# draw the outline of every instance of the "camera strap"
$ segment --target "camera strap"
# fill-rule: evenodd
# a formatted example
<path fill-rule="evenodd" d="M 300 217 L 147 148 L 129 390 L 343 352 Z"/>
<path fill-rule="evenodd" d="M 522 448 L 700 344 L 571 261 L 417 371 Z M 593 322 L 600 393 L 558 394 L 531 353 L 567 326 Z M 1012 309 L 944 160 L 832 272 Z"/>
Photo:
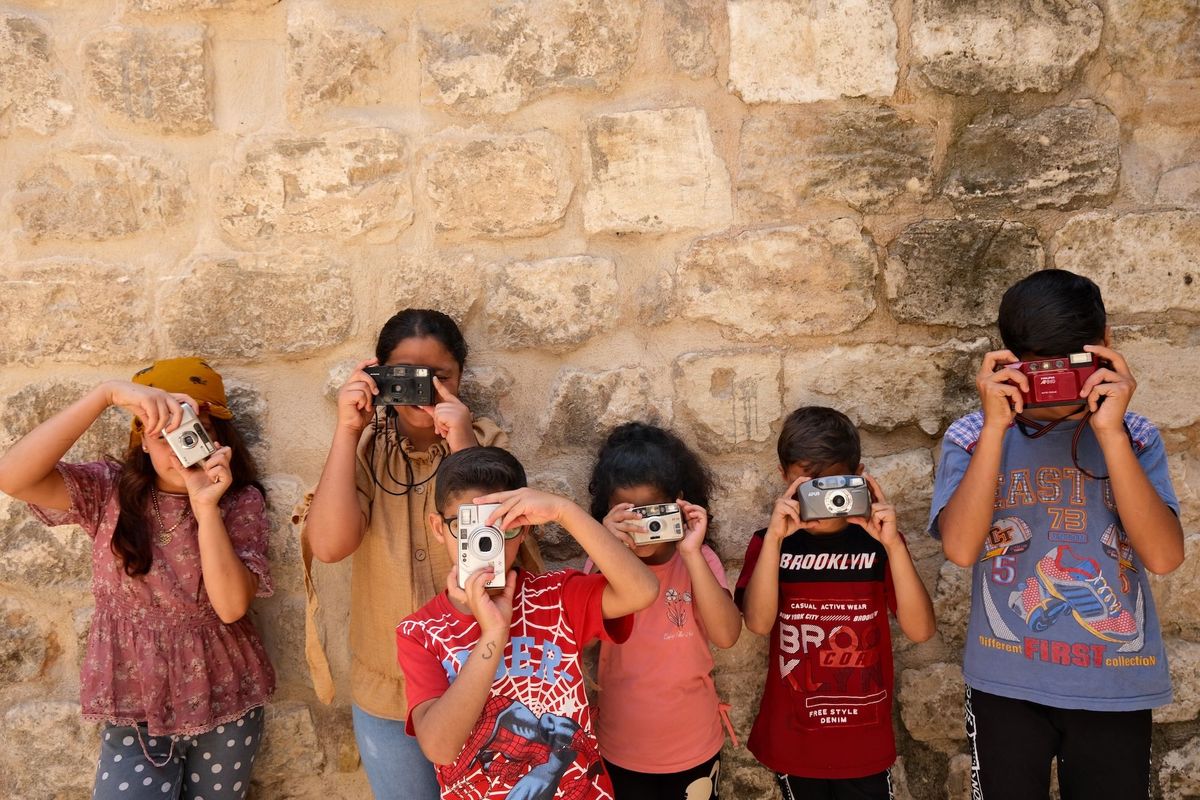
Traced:
<path fill-rule="evenodd" d="M 1070 414 L 1045 423 L 1038 422 L 1018 413 L 1015 418 L 1016 424 L 1022 434 L 1031 439 L 1037 439 L 1047 434 L 1069 418 Z M 1072 436 L 1071 447 L 1071 455 L 1074 466 L 1087 477 L 1098 481 L 1107 480 L 1109 476 L 1105 475 L 1099 476 L 1094 474 L 1080 464 L 1078 457 L 1078 445 L 1084 430 L 1093 412 L 1085 407 L 1083 415 L 1080 419 Z"/>
<path fill-rule="evenodd" d="M 376 436 L 372 439 L 370 460 L 371 466 L 370 474 L 373 482 L 378 489 L 391 496 L 404 496 L 414 489 L 432 481 L 440 467 L 442 456 L 439 452 L 431 474 L 421 481 L 416 481 L 411 460 L 400 444 L 402 437 L 399 427 L 399 420 L 393 409 L 389 405 L 380 425 L 380 417 L 376 417 Z M 393 486 L 401 487 L 399 491 L 388 488 L 381 480 L 374 447 L 378 441 L 381 427 L 383 432 L 384 443 L 383 452 L 383 474 Z M 399 478 L 393 471 L 391 463 L 394 451 L 398 449 L 404 463 L 406 475 L 404 479 Z"/>

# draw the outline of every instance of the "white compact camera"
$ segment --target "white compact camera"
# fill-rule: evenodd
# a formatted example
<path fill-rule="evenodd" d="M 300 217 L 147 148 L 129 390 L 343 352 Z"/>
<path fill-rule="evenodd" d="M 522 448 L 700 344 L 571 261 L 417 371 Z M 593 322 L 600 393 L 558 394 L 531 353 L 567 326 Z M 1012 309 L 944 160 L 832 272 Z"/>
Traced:
<path fill-rule="evenodd" d="M 185 403 L 181 406 L 183 411 L 182 422 L 172 431 L 163 433 L 164 438 L 180 461 L 183 467 L 187 468 L 201 461 L 217 449 L 190 406 Z"/>
<path fill-rule="evenodd" d="M 797 491 L 797 499 L 800 505 L 801 519 L 807 521 L 850 516 L 868 516 L 871 506 L 871 497 L 869 488 L 864 478 L 857 475 L 844 475 L 816 478 L 801 484 Z"/>
<path fill-rule="evenodd" d="M 476 571 L 490 567 L 494 570 L 493 578 L 484 585 L 488 588 L 503 588 L 506 583 L 505 554 L 505 536 L 498 527 L 486 525 L 489 516 L 500 504 L 467 504 L 459 506 L 457 519 L 458 525 L 457 547 L 458 557 L 458 586 L 465 589 L 467 580 Z"/>
<path fill-rule="evenodd" d="M 640 546 L 681 540 L 685 534 L 681 510 L 678 504 L 672 503 L 641 506 L 630 509 L 634 513 L 639 514 L 641 518 L 631 522 L 642 529 L 632 535 L 635 545 Z"/>

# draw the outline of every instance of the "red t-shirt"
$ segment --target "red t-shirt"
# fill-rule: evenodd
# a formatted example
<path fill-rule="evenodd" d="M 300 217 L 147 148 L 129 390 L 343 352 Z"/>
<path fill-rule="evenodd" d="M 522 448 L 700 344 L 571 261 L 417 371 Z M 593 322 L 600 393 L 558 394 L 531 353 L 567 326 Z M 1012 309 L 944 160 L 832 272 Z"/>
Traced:
<path fill-rule="evenodd" d="M 629 637 L 633 616 L 604 621 L 601 601 L 607 582 L 602 575 L 586 576 L 573 569 L 538 575 L 519 570 L 510 635 L 482 713 L 454 764 L 436 767 L 443 798 L 457 800 L 501 800 L 519 785 L 530 796 L 582 800 L 611 800 L 612 788 L 599 756 L 586 694 L 580 656 L 583 647 L 593 639 L 621 642 Z M 405 677 L 409 710 L 443 695 L 479 640 L 480 628 L 472 615 L 459 612 L 443 592 L 396 627 L 398 658 Z M 413 735 L 411 714 L 406 729 Z"/>
<path fill-rule="evenodd" d="M 884 771 L 895 761 L 896 753 L 892 724 L 893 668 L 888 610 L 894 611 L 896 602 L 884 548 L 862 528 L 852 524 L 841 532 L 819 536 L 800 530 L 782 541 L 779 569 L 779 611 L 770 639 L 768 676 L 748 747 L 760 762 L 776 772 L 803 777 L 833 779 L 862 777 Z M 734 597 L 740 607 L 762 547 L 765 529 L 751 537 Z"/>

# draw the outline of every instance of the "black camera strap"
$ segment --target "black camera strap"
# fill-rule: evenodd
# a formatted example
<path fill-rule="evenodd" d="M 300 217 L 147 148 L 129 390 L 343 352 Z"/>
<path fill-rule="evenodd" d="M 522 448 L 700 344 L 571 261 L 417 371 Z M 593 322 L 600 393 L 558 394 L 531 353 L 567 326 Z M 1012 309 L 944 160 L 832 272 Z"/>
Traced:
<path fill-rule="evenodd" d="M 1031 439 L 1037 439 L 1047 434 L 1072 416 L 1074 412 L 1046 423 L 1039 422 L 1018 413 L 1015 418 L 1016 424 L 1022 434 Z M 1071 449 L 1071 455 L 1074 466 L 1087 477 L 1098 481 L 1107 480 L 1109 476 L 1105 475 L 1099 476 L 1094 474 L 1080 464 L 1078 456 L 1078 445 L 1084 430 L 1093 412 L 1085 407 L 1083 415 L 1080 419 L 1072 436 Z"/>
<path fill-rule="evenodd" d="M 371 443 L 370 461 L 371 467 L 370 472 L 373 482 L 378 489 L 391 496 L 404 496 L 414 489 L 432 481 L 440 467 L 442 456 L 439 450 L 433 470 L 428 477 L 416 482 L 412 462 L 400 443 L 403 437 L 399 427 L 399 418 L 391 406 L 387 406 L 383 418 L 376 414 L 376 434 Z M 382 432 L 384 441 L 383 454 L 383 467 L 384 477 L 394 486 L 402 487 L 397 491 L 384 485 L 380 478 L 375 448 Z M 397 449 L 404 463 L 406 476 L 403 480 L 395 474 L 392 467 L 393 455 Z"/>

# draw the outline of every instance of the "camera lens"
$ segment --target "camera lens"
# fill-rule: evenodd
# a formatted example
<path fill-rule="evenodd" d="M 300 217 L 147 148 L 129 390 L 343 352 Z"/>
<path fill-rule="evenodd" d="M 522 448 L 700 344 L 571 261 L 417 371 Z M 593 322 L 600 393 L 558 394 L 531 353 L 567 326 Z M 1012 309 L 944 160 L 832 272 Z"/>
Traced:
<path fill-rule="evenodd" d="M 659 532 L 663 526 L 659 520 L 651 520 L 647 526 L 649 531 L 655 533 Z"/>
<path fill-rule="evenodd" d="M 484 536 L 479 539 L 477 543 L 477 548 L 480 554 L 490 554 L 494 545 L 493 537 L 489 536 Z"/>
<path fill-rule="evenodd" d="M 839 508 L 843 507 L 846 504 L 846 500 L 845 496 L 839 493 L 832 496 L 830 499 L 831 504 Z"/>
<path fill-rule="evenodd" d="M 189 448 L 194 447 L 197 443 L 197 439 L 193 433 L 185 433 L 180 437 L 180 441 L 183 447 Z"/>

